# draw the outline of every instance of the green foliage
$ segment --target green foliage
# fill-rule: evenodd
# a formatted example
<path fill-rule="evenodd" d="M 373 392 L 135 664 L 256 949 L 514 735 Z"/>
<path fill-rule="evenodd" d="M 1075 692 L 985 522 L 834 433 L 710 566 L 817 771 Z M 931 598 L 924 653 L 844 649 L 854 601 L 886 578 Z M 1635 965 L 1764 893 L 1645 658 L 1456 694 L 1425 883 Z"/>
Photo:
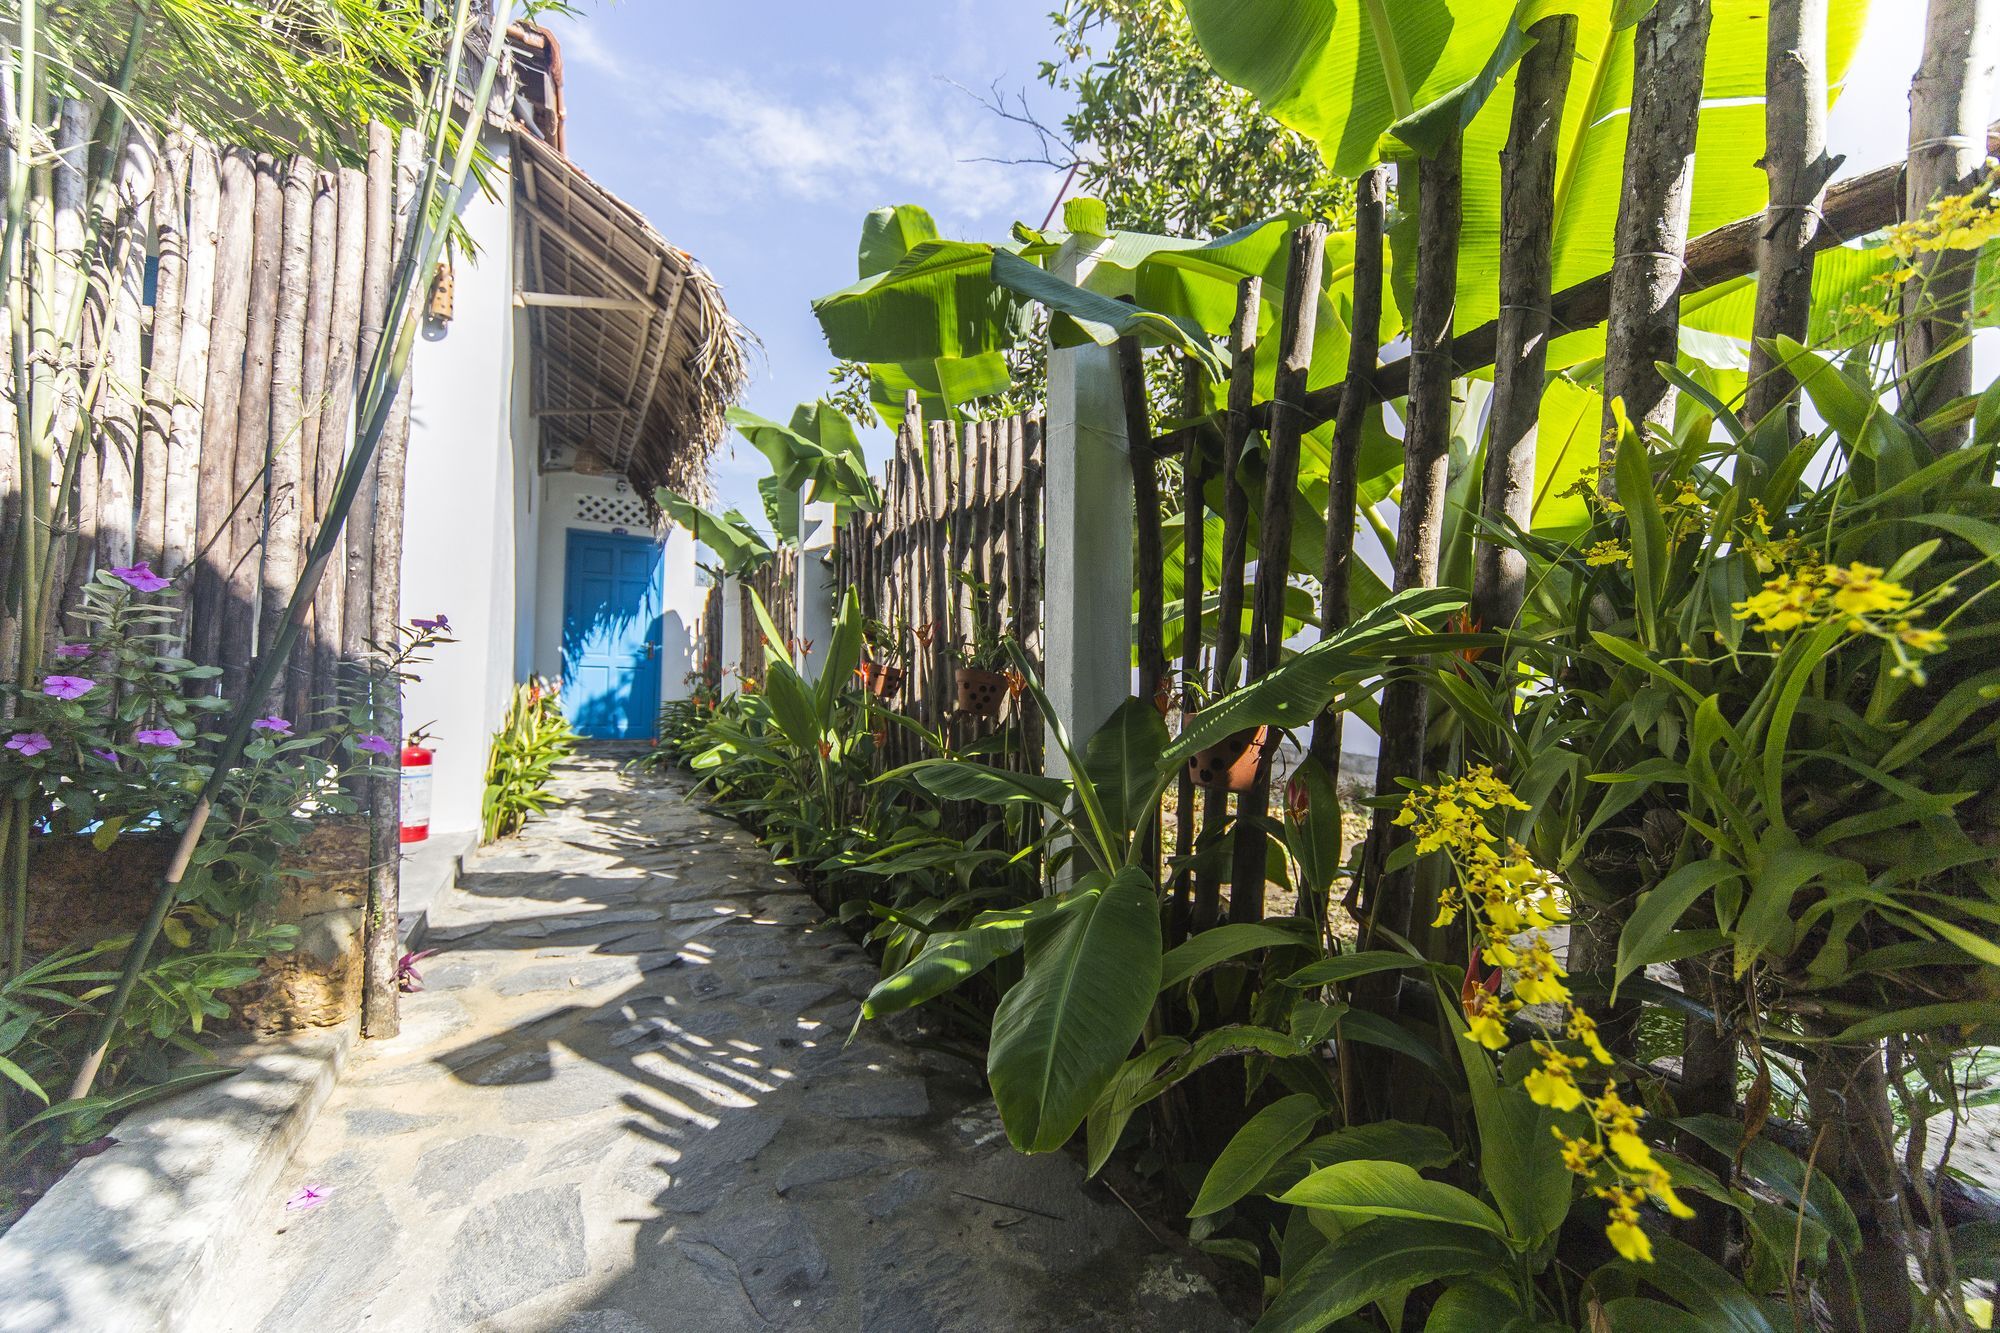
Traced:
<path fill-rule="evenodd" d="M 557 687 L 551 682 L 536 678 L 515 687 L 490 748 L 481 805 L 482 842 L 493 842 L 517 832 L 532 817 L 560 801 L 549 789 L 554 767 L 574 752 L 575 733 L 561 709 Z"/>

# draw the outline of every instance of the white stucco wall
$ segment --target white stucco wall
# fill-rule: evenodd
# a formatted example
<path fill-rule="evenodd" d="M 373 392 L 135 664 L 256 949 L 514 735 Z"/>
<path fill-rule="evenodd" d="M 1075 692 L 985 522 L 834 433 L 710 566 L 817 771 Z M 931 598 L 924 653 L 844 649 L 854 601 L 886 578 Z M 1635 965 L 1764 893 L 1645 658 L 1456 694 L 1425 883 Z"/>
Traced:
<path fill-rule="evenodd" d="M 591 499 L 630 505 L 638 499 L 623 479 L 570 472 L 552 472 L 540 478 L 537 525 L 537 556 L 532 614 L 533 672 L 559 680 L 562 669 L 561 635 L 565 611 L 564 598 L 568 531 L 612 532 L 620 528 L 633 535 L 648 535 L 649 529 L 641 523 L 618 525 L 591 517 L 603 507 L 584 503 Z M 687 697 L 686 674 L 693 669 L 698 648 L 698 618 L 705 589 L 697 588 L 693 538 L 684 530 L 671 526 L 665 536 L 661 700 Z"/>
<path fill-rule="evenodd" d="M 433 833 L 477 829 L 487 750 L 517 673 L 518 579 L 533 576 L 533 555 L 517 549 L 516 518 L 533 498 L 532 430 L 517 439 L 516 320 L 512 304 L 513 192 L 502 182 L 495 198 L 470 190 L 459 215 L 478 253 L 456 257 L 453 319 L 426 325 L 413 358 L 414 383 L 405 508 L 402 603 L 403 616 L 449 615 L 456 643 L 441 649 L 403 696 L 406 729 L 427 725 L 435 739 L 432 820 Z M 510 157 L 506 138 L 489 134 L 486 146 L 503 173 Z"/>

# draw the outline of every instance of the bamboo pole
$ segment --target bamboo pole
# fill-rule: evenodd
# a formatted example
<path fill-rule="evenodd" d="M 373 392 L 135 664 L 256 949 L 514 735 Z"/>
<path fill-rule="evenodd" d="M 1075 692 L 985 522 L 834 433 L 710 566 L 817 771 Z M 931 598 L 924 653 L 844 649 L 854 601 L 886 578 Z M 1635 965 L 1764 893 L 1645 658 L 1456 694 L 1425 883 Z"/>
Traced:
<path fill-rule="evenodd" d="M 201 479 L 205 471 L 201 445 L 209 386 L 213 322 L 218 292 L 217 266 L 221 228 L 220 163 L 213 145 L 197 140 L 189 144 L 185 275 L 177 371 L 170 415 L 164 502 L 161 574 L 178 578 L 196 552 Z"/>
<path fill-rule="evenodd" d="M 1500 332 L 1495 365 L 1493 405 L 1481 493 L 1481 513 L 1489 525 L 1511 524 L 1526 532 L 1533 514 L 1538 421 L 1545 388 L 1553 266 L 1551 229 L 1547 224 L 1555 209 L 1556 160 L 1577 27 L 1575 16 L 1561 15 L 1540 21 L 1529 30 L 1536 42 L 1518 66 L 1508 143 L 1501 156 Z M 1513 628 L 1526 593 L 1526 557 L 1509 543 L 1486 539 L 1475 542 L 1471 615 L 1476 626 L 1497 631 Z"/>
<path fill-rule="evenodd" d="M 1676 395 L 1655 364 L 1677 360 L 1680 303 L 1705 55 L 1711 17 L 1710 0 L 1659 0 L 1635 28 L 1632 102 L 1616 231 L 1604 368 L 1605 440 L 1600 449 L 1600 486 L 1611 495 L 1616 437 L 1613 401 L 1621 399 L 1629 421 L 1671 427 Z"/>
<path fill-rule="evenodd" d="M 1359 455 L 1367 413 L 1373 405 L 1363 391 L 1343 395 L 1336 418 L 1329 470 L 1329 492 L 1321 574 L 1321 635 L 1330 635 L 1349 624 L 1351 567 L 1357 517 Z M 1378 360 L 1383 286 L 1383 237 L 1388 178 L 1387 167 L 1376 166 L 1357 179 L 1353 301 L 1346 383 L 1365 386 Z M 1315 717 L 1309 753 L 1337 784 L 1341 759 L 1342 713 L 1329 708 Z"/>
<path fill-rule="evenodd" d="M 155 164 L 151 148 L 136 130 L 127 132 L 117 151 L 116 184 L 117 213 L 112 226 L 126 237 L 115 271 L 109 277 L 104 332 L 107 373 L 95 424 L 99 465 L 96 556 L 99 568 L 131 565 L 134 550 L 143 371 L 141 326 L 146 268 L 146 238 L 151 230 L 155 184 Z"/>
<path fill-rule="evenodd" d="M 303 330 L 300 395 L 303 414 L 299 434 L 298 537 L 302 550 L 324 516 L 337 476 L 341 453 L 339 426 L 342 418 L 327 385 L 332 352 L 334 287 L 337 278 L 338 178 L 333 172 L 314 172 L 310 221 L 309 282 Z M 326 657 L 328 625 L 319 617 L 327 598 L 317 597 L 307 645 L 290 667 L 289 717 L 304 718 L 331 704 L 331 680 L 321 673 Z"/>
<path fill-rule="evenodd" d="M 1279 360 L 1275 379 L 1250 634 L 1247 642 L 1246 681 L 1255 682 L 1278 665 L 1284 640 L 1285 596 L 1289 585 L 1291 540 L 1301 444 L 1305 429 L 1301 405 L 1310 369 L 1324 259 L 1326 225 L 1313 221 L 1292 233 L 1281 320 Z M 1267 881 L 1268 834 L 1265 826 L 1270 798 L 1270 762 L 1276 747 L 1266 746 L 1251 787 L 1238 797 L 1229 914 L 1231 922 L 1255 922 L 1263 919 Z"/>
<path fill-rule="evenodd" d="M 215 252 L 215 277 L 207 361 L 207 382 L 200 433 L 195 441 L 199 463 L 197 545 L 191 556 L 198 564 L 190 655 L 204 664 L 219 664 L 228 590 L 228 542 L 236 496 L 233 445 L 243 391 L 257 187 L 256 159 L 244 149 L 229 149 L 223 154 L 219 169 L 218 236 Z"/>
<path fill-rule="evenodd" d="M 365 925 L 365 968 L 362 1023 L 365 1037 L 393 1038 L 399 1030 L 397 974 L 400 944 L 400 775 L 389 769 L 370 780 L 371 869 Z M 405 462 L 409 436 L 412 383 L 407 375 L 400 377 L 379 450 L 373 536 L 373 579 L 369 624 L 370 637 L 379 645 L 393 644 L 401 618 L 400 579 L 403 543 Z M 414 129 L 404 129 L 397 145 L 393 249 L 401 255 L 414 225 L 423 146 Z M 390 680 L 383 688 L 377 722 L 381 734 L 397 742 L 403 737 L 400 681 Z"/>
<path fill-rule="evenodd" d="M 1755 424 L 1782 405 L 1786 412 L 1785 451 L 1800 439 L 1798 385 L 1765 348 L 1765 341 L 1783 335 L 1803 342 L 1809 334 L 1814 242 L 1827 183 L 1840 161 L 1826 153 L 1828 86 L 1825 46 L 1828 0 L 1772 0 L 1767 21 L 1765 168 L 1770 186 L 1765 229 L 1758 241 L 1756 302 L 1746 401 L 1746 418 Z"/>
<path fill-rule="evenodd" d="M 1262 279 L 1252 276 L 1239 281 L 1231 334 L 1232 366 L 1228 392 L 1221 479 L 1223 527 L 1218 588 L 1218 607 L 1212 688 L 1217 695 L 1232 688 L 1236 678 L 1235 659 L 1240 642 L 1247 543 L 1248 496 L 1240 481 L 1241 459 L 1252 429 L 1251 414 L 1255 391 L 1255 357 L 1262 298 Z M 1215 924 L 1220 913 L 1220 879 L 1209 872 L 1197 877 L 1191 927 L 1197 933 Z M 1223 791 L 1209 791 L 1204 797 L 1203 840 L 1217 837 L 1227 817 L 1229 798 Z"/>
<path fill-rule="evenodd" d="M 1910 90 L 1909 153 L 1902 211 L 1911 220 L 1922 216 L 1936 198 L 1965 190 L 1982 168 L 1988 144 L 1980 129 L 1993 99 L 1996 58 L 2000 58 L 2000 0 L 1928 0 L 1923 56 Z M 1904 414 L 1915 421 L 1932 415 L 1953 399 L 1972 392 L 1971 301 L 1977 262 L 1976 250 L 1952 250 L 1923 256 L 1920 275 L 1904 286 L 1904 321 L 1899 330 L 1899 361 L 1907 383 L 1903 397 Z M 1969 424 L 1963 423 L 1934 432 L 1931 443 L 1940 452 L 1960 447 L 1969 439 Z"/>
<path fill-rule="evenodd" d="M 20 553 L 24 499 L 20 416 L 27 405 L 17 394 L 17 375 L 25 381 L 26 367 L 19 364 L 14 336 L 26 303 L 20 282 L 21 226 L 10 230 L 0 258 L 0 301 L 11 307 L 6 322 L 10 365 L 0 377 L 0 558 L 6 565 L 0 569 L 0 684 L 14 684 L 19 662 L 19 596 L 16 584 L 23 566 Z M 0 51 L 0 184 L 12 200 L 18 166 L 24 190 L 28 173 L 25 155 L 16 156 L 17 135 L 24 143 L 32 128 L 17 112 L 19 61 L 14 50 Z M 0 689 L 0 716 L 13 716 L 13 696 Z M 11 816 L 0 806 L 0 836 L 5 836 Z"/>
<path fill-rule="evenodd" d="M 171 133 L 163 156 L 153 212 L 157 265 L 151 348 L 145 374 L 138 465 L 139 506 L 135 539 L 136 558 L 165 573 L 167 491 L 171 474 L 168 455 L 179 370 L 188 263 L 188 211 L 190 138 L 184 130 Z"/>
<path fill-rule="evenodd" d="M 275 630 L 296 580 L 300 559 L 303 481 L 302 434 L 306 408 L 303 385 L 305 326 L 310 295 L 314 166 L 301 156 L 284 164 L 281 182 L 281 237 L 275 307 L 266 463 L 265 504 L 259 622 L 267 636 Z M 275 710 L 295 694 L 291 684 L 301 664 L 295 659 L 269 702 Z"/>
<path fill-rule="evenodd" d="M 1167 667 L 1164 634 L 1163 537 L 1151 415 L 1147 395 L 1142 354 L 1135 338 L 1122 338 L 1118 345 L 1119 376 L 1126 428 L 1128 460 L 1132 479 L 1136 549 L 1135 585 L 1137 606 L 1135 647 L 1140 698 L 1150 705 L 1166 685 Z M 1137 850 L 1138 861 L 1154 884 L 1159 884 L 1160 834 L 1158 820 L 1149 820 L 1143 844 Z"/>
<path fill-rule="evenodd" d="M 55 367 L 53 439 L 59 452 L 50 484 L 59 486 L 61 477 L 74 473 L 75 486 L 68 505 L 50 517 L 53 555 L 52 601 L 43 611 L 43 634 L 48 634 L 74 600 L 88 569 L 95 542 L 97 469 L 86 465 L 95 441 L 77 435 L 77 426 L 82 410 L 83 363 L 91 358 L 95 332 L 87 315 L 74 340 L 64 347 L 65 359 Z M 63 98 L 59 110 L 50 187 L 53 209 L 53 310 L 56 330 L 63 328 L 68 313 L 84 300 L 90 284 L 85 251 L 89 212 L 87 183 L 93 116 L 91 104 L 78 98 Z M 81 459 L 69 456 L 78 448 L 85 452 Z"/>
<path fill-rule="evenodd" d="M 241 396 L 235 430 L 231 492 L 233 508 L 222 550 L 225 592 L 220 660 L 223 697 L 240 697 L 259 643 L 261 572 L 270 503 L 271 429 L 275 391 L 273 377 L 278 338 L 279 295 L 284 258 L 284 189 L 282 164 L 270 154 L 257 155 L 252 257 Z"/>
<path fill-rule="evenodd" d="M 390 267 L 393 253 L 394 173 L 394 142 L 390 128 L 378 122 L 369 125 L 366 208 L 367 225 L 356 365 L 371 365 L 382 337 L 389 299 Z M 347 523 L 345 552 L 346 578 L 342 625 L 342 656 L 349 661 L 361 661 L 366 655 L 372 615 L 376 481 L 372 471 L 358 493 Z"/>
<path fill-rule="evenodd" d="M 368 178 L 363 171 L 342 167 L 337 177 L 337 223 L 334 290 L 326 376 L 328 399 L 322 415 L 316 490 L 316 527 L 326 522 L 351 434 L 368 239 Z M 348 562 L 344 557 L 331 563 L 316 595 L 314 614 L 316 636 L 315 691 L 322 698 L 335 697 L 345 639 L 345 610 Z"/>
<path fill-rule="evenodd" d="M 1198 432 L 1186 431 L 1182 464 L 1183 495 L 1182 516 L 1182 621 L 1179 704 L 1183 726 L 1195 713 L 1202 667 L 1201 653 L 1204 621 L 1207 457 Z M 1197 793 L 1190 773 L 1184 764 L 1177 778 L 1175 856 L 1184 862 L 1192 854 L 1197 820 Z M 1193 875 L 1185 870 L 1175 878 L 1172 915 L 1168 924 L 1173 941 L 1186 939 L 1193 913 Z M 1182 359 L 1182 415 L 1191 419 L 1201 414 L 1204 404 L 1204 374 L 1192 357 Z"/>
<path fill-rule="evenodd" d="M 1417 272 L 1410 339 L 1413 368 L 1404 435 L 1404 463 L 1394 581 L 1394 591 L 1436 586 L 1451 422 L 1453 368 L 1449 348 L 1456 293 L 1462 181 L 1459 137 L 1454 133 L 1435 155 L 1418 166 Z M 1419 679 L 1406 672 L 1391 675 L 1383 691 L 1376 796 L 1401 795 L 1400 779 L 1421 777 L 1428 715 L 1428 697 Z M 1407 939 L 1414 914 L 1415 881 L 1409 868 L 1388 873 L 1385 862 L 1401 838 L 1390 810 L 1376 809 L 1364 862 L 1363 936 L 1381 926 Z"/>
<path fill-rule="evenodd" d="M 1043 527 L 1045 477 L 1045 419 L 1033 416 L 1023 421 L 1023 463 L 1019 505 L 1023 550 L 1022 618 L 1024 647 L 1039 674 L 1045 666 L 1043 591 L 1046 579 Z M 1025 695 L 1020 724 L 1026 771 L 1042 772 L 1044 744 L 1044 722 L 1032 697 Z"/>

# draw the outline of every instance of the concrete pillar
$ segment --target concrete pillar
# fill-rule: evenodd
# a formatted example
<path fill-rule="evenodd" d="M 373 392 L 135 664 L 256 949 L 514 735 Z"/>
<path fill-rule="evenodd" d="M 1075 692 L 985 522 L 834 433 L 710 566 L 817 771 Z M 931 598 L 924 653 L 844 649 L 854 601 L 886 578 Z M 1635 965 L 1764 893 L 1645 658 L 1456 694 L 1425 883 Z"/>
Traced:
<path fill-rule="evenodd" d="M 836 608 L 832 562 L 835 534 L 833 505 L 826 503 L 803 503 L 800 528 L 802 540 L 796 594 L 796 620 L 792 632 L 801 645 L 808 645 L 799 656 L 800 671 L 808 681 L 818 681 L 829 651 Z"/>
<path fill-rule="evenodd" d="M 741 580 L 733 576 L 727 576 L 722 580 L 721 609 L 722 622 L 721 643 L 721 663 L 722 689 L 726 693 L 736 689 L 740 684 L 744 644 Z"/>
<path fill-rule="evenodd" d="M 1125 425 L 1115 347 L 1086 346 L 1049 351 L 1045 446 L 1046 461 L 1044 618 L 1046 690 L 1073 745 L 1080 747 L 1131 693 L 1131 639 L 1133 507 Z M 1107 240 L 1074 235 L 1057 255 L 1051 267 L 1056 274 L 1081 285 Z M 1052 741 L 1046 747 L 1045 767 L 1051 775 L 1067 776 L 1063 757 Z"/>
<path fill-rule="evenodd" d="M 668 701 L 689 698 L 688 674 L 697 668 L 699 653 L 699 621 L 707 589 L 701 586 L 696 576 L 695 543 L 691 531 L 673 524 L 664 537 L 664 595 L 661 655 L 661 699 Z"/>

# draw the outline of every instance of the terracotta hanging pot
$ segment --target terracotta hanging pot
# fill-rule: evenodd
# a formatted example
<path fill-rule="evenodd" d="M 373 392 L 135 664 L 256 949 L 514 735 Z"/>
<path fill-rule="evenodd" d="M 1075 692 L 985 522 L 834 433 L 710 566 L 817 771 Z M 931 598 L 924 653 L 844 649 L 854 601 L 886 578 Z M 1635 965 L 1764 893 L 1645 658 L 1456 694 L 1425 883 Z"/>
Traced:
<path fill-rule="evenodd" d="M 903 670 L 893 665 L 864 661 L 857 670 L 867 691 L 878 700 L 889 700 L 899 693 L 903 683 Z"/>
<path fill-rule="evenodd" d="M 1007 678 L 1003 673 L 979 668 L 961 667 L 955 671 L 958 711 L 985 718 L 996 718 L 1008 691 Z"/>
<path fill-rule="evenodd" d="M 1213 746 L 1197 752 L 1188 763 L 1188 772 L 1195 785 L 1206 790 L 1245 792 L 1253 785 L 1266 754 L 1276 745 L 1276 735 L 1269 726 L 1260 727 L 1236 733 Z"/>

